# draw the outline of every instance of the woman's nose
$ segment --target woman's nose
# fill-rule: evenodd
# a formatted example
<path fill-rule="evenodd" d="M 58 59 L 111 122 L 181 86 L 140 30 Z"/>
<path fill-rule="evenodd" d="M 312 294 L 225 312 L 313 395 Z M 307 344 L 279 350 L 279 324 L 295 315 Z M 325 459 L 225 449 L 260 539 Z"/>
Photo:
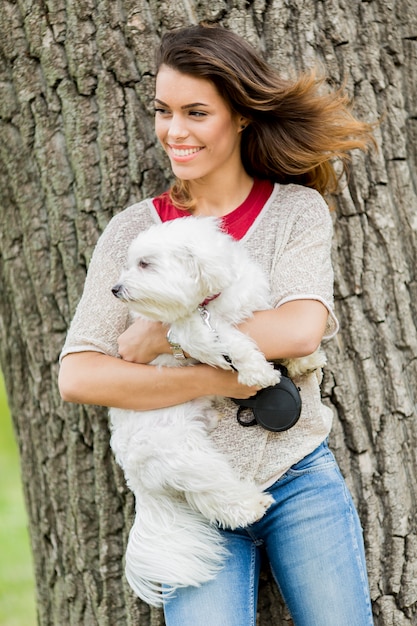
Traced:
<path fill-rule="evenodd" d="M 177 141 L 184 138 L 188 136 L 188 131 L 186 123 L 183 116 L 179 115 L 173 115 L 171 118 L 168 133 L 169 138 Z"/>

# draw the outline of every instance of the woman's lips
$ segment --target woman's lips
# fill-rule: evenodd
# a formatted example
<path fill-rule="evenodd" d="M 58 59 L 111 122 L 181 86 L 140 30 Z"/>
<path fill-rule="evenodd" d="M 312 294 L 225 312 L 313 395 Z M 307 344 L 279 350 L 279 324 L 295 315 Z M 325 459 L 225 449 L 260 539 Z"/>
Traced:
<path fill-rule="evenodd" d="M 204 148 L 200 147 L 178 146 L 173 146 L 168 144 L 170 156 L 176 161 L 180 161 L 182 162 L 191 160 Z"/>

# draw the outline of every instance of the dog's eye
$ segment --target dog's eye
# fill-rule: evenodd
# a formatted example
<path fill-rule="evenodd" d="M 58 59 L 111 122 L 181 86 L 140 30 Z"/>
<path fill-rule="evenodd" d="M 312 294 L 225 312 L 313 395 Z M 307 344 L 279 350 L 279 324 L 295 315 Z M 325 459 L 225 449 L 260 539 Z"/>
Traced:
<path fill-rule="evenodd" d="M 149 263 L 146 261 L 142 259 L 140 259 L 137 264 L 139 268 L 145 269 L 146 268 L 149 266 Z"/>

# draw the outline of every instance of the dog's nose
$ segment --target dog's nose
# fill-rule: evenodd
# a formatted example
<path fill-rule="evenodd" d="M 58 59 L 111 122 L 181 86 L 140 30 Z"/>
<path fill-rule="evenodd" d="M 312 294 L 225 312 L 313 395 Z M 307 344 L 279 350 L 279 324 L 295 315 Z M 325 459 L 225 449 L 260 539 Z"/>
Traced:
<path fill-rule="evenodd" d="M 115 297 L 120 297 L 122 289 L 122 285 L 120 284 L 118 284 L 111 288 L 111 290 L 112 292 Z"/>

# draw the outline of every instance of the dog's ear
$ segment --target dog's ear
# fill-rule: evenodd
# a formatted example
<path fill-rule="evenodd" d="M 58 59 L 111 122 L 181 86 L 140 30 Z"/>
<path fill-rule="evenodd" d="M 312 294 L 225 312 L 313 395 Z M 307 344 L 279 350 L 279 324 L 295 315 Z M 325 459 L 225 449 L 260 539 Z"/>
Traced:
<path fill-rule="evenodd" d="M 197 252 L 192 244 L 185 246 L 186 261 L 189 273 L 193 277 L 195 282 L 200 285 L 201 292 L 204 297 L 220 292 L 230 285 L 233 279 L 230 266 L 227 262 L 225 255 L 218 251 L 211 250 L 207 249 L 205 250 L 200 246 Z"/>
<path fill-rule="evenodd" d="M 232 283 L 234 273 L 233 268 L 235 264 L 235 243 L 232 238 L 221 230 L 218 219 L 211 217 L 186 217 L 180 220 L 176 220 L 166 223 L 170 233 L 170 240 L 174 240 L 176 244 L 176 253 L 178 253 L 178 245 L 181 246 L 182 261 L 185 265 L 188 275 L 199 288 L 199 293 L 203 295 L 203 299 L 209 295 L 221 292 Z"/>

